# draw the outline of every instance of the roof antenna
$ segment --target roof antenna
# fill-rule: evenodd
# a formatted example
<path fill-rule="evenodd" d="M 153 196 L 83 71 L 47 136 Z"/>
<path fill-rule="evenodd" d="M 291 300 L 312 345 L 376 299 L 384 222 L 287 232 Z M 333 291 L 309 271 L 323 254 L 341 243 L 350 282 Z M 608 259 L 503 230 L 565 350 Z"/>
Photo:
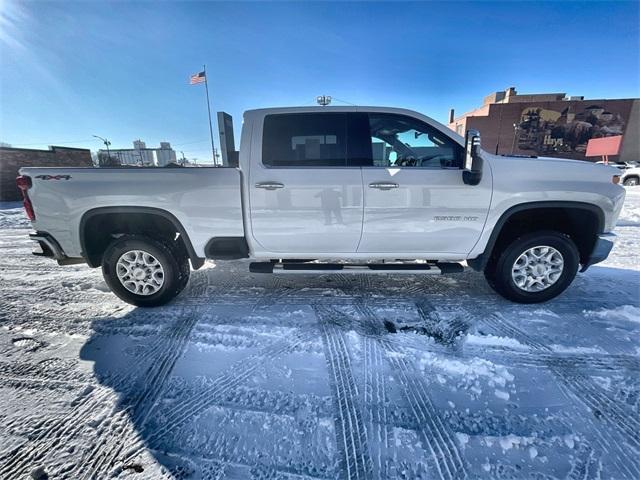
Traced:
<path fill-rule="evenodd" d="M 331 96 L 323 95 L 316 97 L 316 99 L 317 103 L 321 106 L 326 106 L 330 104 L 332 99 Z"/>

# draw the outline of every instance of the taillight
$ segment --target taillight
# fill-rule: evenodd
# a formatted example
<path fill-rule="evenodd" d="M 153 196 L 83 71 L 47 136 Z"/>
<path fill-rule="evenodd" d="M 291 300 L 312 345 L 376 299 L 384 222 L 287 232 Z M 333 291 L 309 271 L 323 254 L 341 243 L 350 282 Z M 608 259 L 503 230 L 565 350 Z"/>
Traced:
<path fill-rule="evenodd" d="M 23 197 L 23 203 L 27 216 L 31 221 L 35 221 L 35 213 L 30 199 L 28 195 L 28 190 L 32 187 L 32 182 L 31 177 L 22 175 L 16 178 L 16 184 L 18 188 L 21 192 Z"/>

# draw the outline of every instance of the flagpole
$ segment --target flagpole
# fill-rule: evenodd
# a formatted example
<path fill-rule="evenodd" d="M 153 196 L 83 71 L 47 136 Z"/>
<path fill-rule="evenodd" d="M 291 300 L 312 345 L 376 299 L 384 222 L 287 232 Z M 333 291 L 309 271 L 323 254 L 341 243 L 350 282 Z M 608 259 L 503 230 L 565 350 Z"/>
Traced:
<path fill-rule="evenodd" d="M 208 81 L 206 71 L 206 65 L 203 65 L 203 70 L 205 78 L 205 84 L 206 96 L 208 112 L 209 127 L 210 131 L 210 136 L 212 151 L 214 165 L 218 166 L 217 165 L 217 158 L 216 160 L 214 141 L 211 116 L 210 105 L 209 95 L 208 88 Z"/>

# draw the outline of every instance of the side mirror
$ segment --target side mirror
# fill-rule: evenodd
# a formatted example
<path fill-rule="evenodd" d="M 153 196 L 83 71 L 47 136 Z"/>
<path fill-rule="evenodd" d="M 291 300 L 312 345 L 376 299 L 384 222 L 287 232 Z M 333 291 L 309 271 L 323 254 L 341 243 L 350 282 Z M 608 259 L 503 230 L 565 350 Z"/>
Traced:
<path fill-rule="evenodd" d="M 480 153 L 481 146 L 480 133 L 476 130 L 468 130 L 466 134 L 465 143 L 465 157 L 463 175 L 463 183 L 470 185 L 477 185 L 480 181 L 482 177 L 482 166 L 483 162 Z"/>

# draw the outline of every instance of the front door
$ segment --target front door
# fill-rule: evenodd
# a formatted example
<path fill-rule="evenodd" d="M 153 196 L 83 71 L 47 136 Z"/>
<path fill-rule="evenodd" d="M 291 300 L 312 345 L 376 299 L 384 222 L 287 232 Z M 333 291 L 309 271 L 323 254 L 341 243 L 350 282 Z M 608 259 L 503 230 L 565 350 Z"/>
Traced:
<path fill-rule="evenodd" d="M 358 251 L 365 253 L 395 253 L 423 258 L 437 258 L 438 254 L 459 255 L 463 257 L 471 250 L 479 238 L 488 212 L 491 196 L 490 172 L 486 172 L 480 184 L 475 186 L 465 185 L 462 178 L 463 147 L 440 130 L 418 119 L 403 115 L 384 113 L 368 113 L 373 159 L 373 166 L 363 168 L 364 208 L 363 236 Z"/>
<path fill-rule="evenodd" d="M 267 252 L 279 252 L 298 255 L 305 257 L 317 254 L 339 254 L 356 252 L 362 231 L 363 209 L 362 177 L 360 167 L 349 167 L 347 141 L 347 113 L 284 113 L 265 115 L 261 138 L 253 142 L 253 148 L 259 148 L 261 159 L 252 163 L 249 181 L 251 224 L 253 239 Z"/>

